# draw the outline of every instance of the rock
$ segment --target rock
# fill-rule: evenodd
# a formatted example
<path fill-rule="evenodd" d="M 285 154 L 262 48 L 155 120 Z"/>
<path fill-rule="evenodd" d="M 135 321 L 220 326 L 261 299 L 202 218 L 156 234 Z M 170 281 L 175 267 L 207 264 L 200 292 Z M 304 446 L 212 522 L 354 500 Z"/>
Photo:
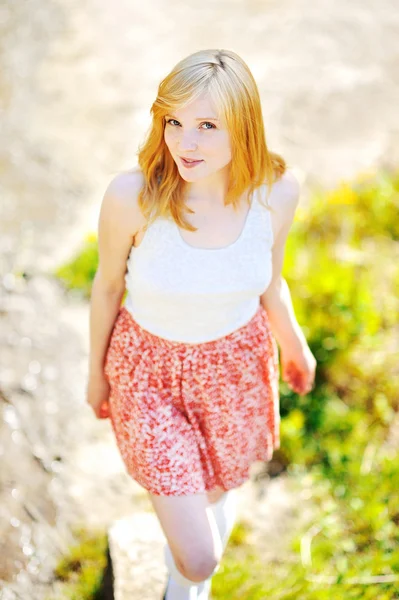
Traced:
<path fill-rule="evenodd" d="M 110 554 L 114 579 L 114 600 L 153 600 L 161 597 L 167 580 L 167 573 L 163 557 L 163 548 L 165 544 L 165 538 L 155 513 L 139 511 L 114 522 L 108 532 L 109 538 Z"/>

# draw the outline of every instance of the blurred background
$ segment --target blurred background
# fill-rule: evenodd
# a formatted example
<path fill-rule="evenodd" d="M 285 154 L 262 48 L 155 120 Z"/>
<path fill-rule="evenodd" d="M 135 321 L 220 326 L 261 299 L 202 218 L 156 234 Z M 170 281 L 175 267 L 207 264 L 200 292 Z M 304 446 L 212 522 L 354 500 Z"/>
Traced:
<path fill-rule="evenodd" d="M 211 590 L 215 598 L 329 600 L 336 597 L 393 599 L 399 586 L 399 471 L 397 452 L 399 445 L 398 317 L 399 313 L 398 209 L 399 205 L 399 13 L 395 0 L 318 0 L 220 0 L 193 2 L 70 0 L 0 2 L 0 319 L 1 535 L 0 598 L 28 600 L 157 598 L 163 589 L 162 538 L 143 490 L 126 475 L 114 442 L 109 421 L 97 421 L 85 403 L 90 285 L 97 267 L 97 221 L 103 192 L 115 173 L 135 165 L 137 150 L 150 124 L 150 109 L 159 83 L 179 59 L 201 48 L 228 48 L 240 54 L 250 67 L 261 93 L 268 147 L 283 156 L 302 184 L 301 203 L 288 241 L 283 273 L 289 284 L 297 316 L 318 362 L 316 389 L 302 399 L 281 383 L 282 444 L 270 465 L 254 465 L 252 480 L 241 489 L 241 517 Z M 115 581 L 111 590 L 111 554 Z"/>

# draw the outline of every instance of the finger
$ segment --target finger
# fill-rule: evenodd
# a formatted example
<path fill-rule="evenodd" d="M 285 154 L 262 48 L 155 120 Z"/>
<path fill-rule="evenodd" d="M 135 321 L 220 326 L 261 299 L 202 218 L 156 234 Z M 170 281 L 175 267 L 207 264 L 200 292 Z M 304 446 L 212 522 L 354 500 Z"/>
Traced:
<path fill-rule="evenodd" d="M 304 395 L 310 392 L 312 388 L 312 386 L 310 382 L 305 383 L 303 382 L 295 382 L 295 391 L 301 395 Z"/>
<path fill-rule="evenodd" d="M 313 385 L 307 385 L 304 389 L 304 394 L 308 394 L 307 393 L 311 392 L 312 388 L 313 390 Z"/>
<path fill-rule="evenodd" d="M 100 407 L 99 413 L 99 417 L 102 418 L 107 418 L 109 415 L 109 406 L 108 402 L 103 402 Z"/>

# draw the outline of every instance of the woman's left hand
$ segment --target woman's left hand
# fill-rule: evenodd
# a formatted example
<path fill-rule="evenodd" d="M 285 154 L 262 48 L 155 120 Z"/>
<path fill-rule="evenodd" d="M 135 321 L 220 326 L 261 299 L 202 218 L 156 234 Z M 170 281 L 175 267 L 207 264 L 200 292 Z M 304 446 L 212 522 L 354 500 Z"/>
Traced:
<path fill-rule="evenodd" d="M 300 395 L 305 395 L 314 387 L 315 374 L 317 363 L 307 343 L 304 342 L 295 347 L 280 349 L 280 361 L 282 368 L 282 378 L 289 386 L 292 390 Z"/>

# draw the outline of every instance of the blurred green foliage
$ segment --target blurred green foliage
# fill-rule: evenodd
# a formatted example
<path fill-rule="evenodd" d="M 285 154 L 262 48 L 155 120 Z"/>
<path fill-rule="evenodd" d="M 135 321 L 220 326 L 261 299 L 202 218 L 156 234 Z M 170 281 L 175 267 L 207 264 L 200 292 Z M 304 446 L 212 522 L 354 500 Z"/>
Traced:
<path fill-rule="evenodd" d="M 85 239 L 81 251 L 69 262 L 58 267 L 53 273 L 64 285 L 66 290 L 87 299 L 90 297 L 92 284 L 98 267 L 98 242 L 96 233 L 89 233 Z"/>
<path fill-rule="evenodd" d="M 355 426 L 360 418 L 386 429 L 399 408 L 399 362 L 397 358 L 399 333 L 399 222 L 399 174 L 384 172 L 360 178 L 351 186 L 346 182 L 329 193 L 317 193 L 306 208 L 299 207 L 287 244 L 283 273 L 290 287 L 296 316 L 306 335 L 309 345 L 317 360 L 316 388 L 304 398 L 291 391 L 285 383 L 281 383 L 282 449 L 290 462 L 318 464 L 326 450 L 324 439 L 326 434 L 335 433 L 340 443 Z"/>
<path fill-rule="evenodd" d="M 307 565 L 305 579 L 311 572 L 321 578 L 308 583 L 303 591 L 294 597 L 306 599 L 363 598 L 394 599 L 399 588 L 399 486 L 399 465 L 396 459 L 399 438 L 393 446 L 386 442 L 399 409 L 399 243 L 399 174 L 384 172 L 361 178 L 351 185 L 346 182 L 331 192 L 316 194 L 305 210 L 300 208 L 287 243 L 284 273 L 291 291 L 296 315 L 306 334 L 308 342 L 318 362 L 315 391 L 302 398 L 281 383 L 281 451 L 291 471 L 300 466 L 313 478 L 313 499 L 320 507 L 313 521 L 319 531 L 312 543 L 312 568 Z M 293 547 L 299 550 L 302 534 L 293 540 Z M 382 576 L 379 584 L 371 579 L 377 575 Z"/>
<path fill-rule="evenodd" d="M 63 582 L 62 593 L 62 598 L 66 600 L 100 600 L 103 596 L 102 590 L 103 576 L 106 567 L 107 561 L 106 553 L 108 544 L 106 531 L 89 531 L 81 527 L 76 527 L 73 532 L 76 539 L 76 544 L 70 548 L 68 555 L 61 558 L 55 569 L 54 574 L 57 580 Z"/>

